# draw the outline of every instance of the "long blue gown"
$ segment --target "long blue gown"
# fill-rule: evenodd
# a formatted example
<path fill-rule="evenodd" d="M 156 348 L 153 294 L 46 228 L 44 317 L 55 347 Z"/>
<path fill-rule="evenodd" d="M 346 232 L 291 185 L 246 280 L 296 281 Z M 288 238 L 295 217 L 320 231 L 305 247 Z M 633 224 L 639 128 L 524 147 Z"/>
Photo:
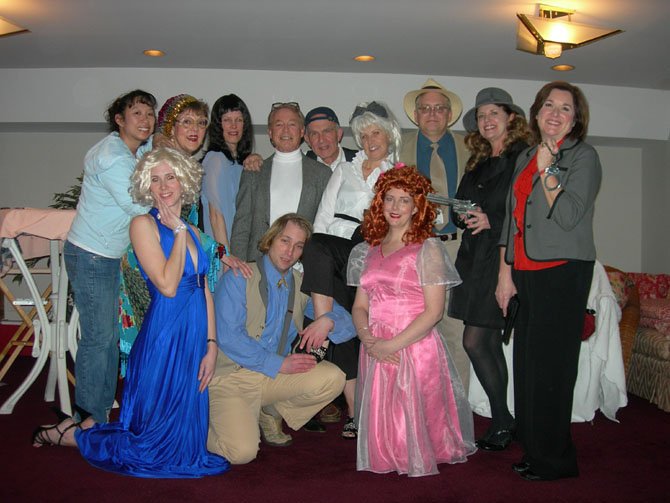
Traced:
<path fill-rule="evenodd" d="M 210 453 L 206 449 L 209 407 L 207 390 L 200 394 L 197 376 L 200 363 L 207 350 L 207 315 L 204 291 L 208 262 L 205 252 L 189 226 L 189 230 L 198 250 L 197 272 L 187 251 L 184 272 L 175 297 L 164 297 L 141 270 L 150 291 L 151 299 L 142 327 L 130 354 L 122 401 L 120 420 L 113 423 L 97 424 L 91 429 L 76 432 L 76 440 L 82 455 L 93 465 L 105 470 L 138 477 L 155 478 L 192 478 L 223 473 L 229 469 L 229 462 L 223 457 Z M 149 212 L 157 222 L 163 253 L 168 257 L 174 241 L 172 231 L 156 220 L 157 210 L 153 209 Z"/>

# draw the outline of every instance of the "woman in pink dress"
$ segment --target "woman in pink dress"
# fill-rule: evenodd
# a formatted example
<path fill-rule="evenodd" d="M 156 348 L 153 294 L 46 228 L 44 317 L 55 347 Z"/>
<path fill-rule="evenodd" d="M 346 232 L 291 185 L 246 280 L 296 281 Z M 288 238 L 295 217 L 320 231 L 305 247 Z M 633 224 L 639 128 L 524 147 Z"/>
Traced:
<path fill-rule="evenodd" d="M 443 316 L 446 289 L 459 284 L 460 279 L 440 240 L 430 236 L 436 214 L 434 205 L 426 200 L 426 194 L 433 191 L 429 181 L 413 168 L 401 166 L 390 170 L 380 177 L 375 186 L 376 193 L 363 223 L 362 232 L 366 241 L 354 248 L 349 259 L 348 282 L 358 288 L 351 315 L 361 342 L 356 408 L 359 431 L 356 469 L 384 473 L 394 471 L 412 476 L 437 474 L 437 464 L 462 462 L 475 450 L 472 414 L 461 383 L 436 324 Z"/>

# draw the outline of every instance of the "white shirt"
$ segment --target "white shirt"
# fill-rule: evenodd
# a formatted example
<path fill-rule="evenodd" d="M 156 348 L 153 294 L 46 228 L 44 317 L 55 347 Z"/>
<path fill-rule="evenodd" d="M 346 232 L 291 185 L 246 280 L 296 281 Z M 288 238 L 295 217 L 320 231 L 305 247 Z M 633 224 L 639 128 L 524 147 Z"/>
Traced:
<path fill-rule="evenodd" d="M 314 223 L 314 232 L 329 234 L 349 239 L 359 223 L 335 217 L 335 214 L 344 214 L 362 221 L 364 212 L 369 206 L 374 193 L 374 186 L 379 176 L 393 166 L 390 156 L 386 159 L 368 175 L 367 179 L 363 179 L 362 170 L 363 162 L 368 158 L 363 150 L 357 153 L 352 162 L 342 162 L 337 165 L 322 196 L 321 202 Z"/>
<path fill-rule="evenodd" d="M 299 149 L 295 151 L 287 153 L 276 151 L 273 158 L 272 171 L 270 183 L 270 225 L 279 217 L 287 213 L 296 212 L 298 207 L 302 189 L 302 153 Z"/>
<path fill-rule="evenodd" d="M 339 148 L 339 152 L 337 157 L 332 163 L 328 164 L 324 161 L 321 157 L 317 156 L 317 160 L 323 164 L 329 165 L 331 169 L 331 171 L 334 171 L 337 166 L 341 163 L 346 161 L 346 159 L 345 154 L 343 149 L 340 145 Z"/>

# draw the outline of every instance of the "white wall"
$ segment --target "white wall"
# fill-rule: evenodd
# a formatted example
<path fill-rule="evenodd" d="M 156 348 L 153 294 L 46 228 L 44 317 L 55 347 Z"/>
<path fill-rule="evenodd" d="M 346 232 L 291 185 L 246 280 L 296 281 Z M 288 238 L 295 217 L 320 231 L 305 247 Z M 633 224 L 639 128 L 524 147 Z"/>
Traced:
<path fill-rule="evenodd" d="M 655 273 L 670 273 L 670 146 L 670 141 L 653 143 L 643 150 L 642 161 L 643 172 L 642 177 L 642 219 L 641 223 L 644 247 L 642 251 L 642 264 L 640 271 Z"/>
<path fill-rule="evenodd" d="M 136 88 L 142 88 L 153 93 L 161 104 L 168 97 L 185 91 L 210 103 L 223 94 L 235 91 L 249 105 L 254 123 L 263 124 L 272 103 L 278 101 L 299 101 L 304 110 L 326 103 L 337 112 L 342 121 L 347 121 L 357 102 L 377 99 L 387 102 L 397 116 L 403 128 L 412 126 L 402 109 L 402 98 L 407 91 L 421 86 L 428 76 L 356 73 L 286 72 L 240 70 L 107 68 L 75 68 L 71 69 L 0 69 L 0 97 L 1 123 L 101 122 L 103 111 L 110 101 L 124 92 Z M 667 140 L 670 129 L 670 91 L 582 84 L 582 88 L 589 100 L 592 119 L 589 134 L 604 137 Z M 461 97 L 465 108 L 472 106 L 478 89 L 494 85 L 507 89 L 522 108 L 528 110 L 535 94 L 543 83 L 537 81 L 490 79 L 446 76 L 431 76 Z M 454 127 L 462 130 L 460 120 Z"/>
<path fill-rule="evenodd" d="M 594 221 L 594 233 L 598 260 L 605 264 L 611 265 L 625 271 L 642 271 L 642 228 L 639 224 L 642 220 L 642 152 L 640 148 L 598 146 L 597 149 L 603 169 L 602 183 L 596 202 Z"/>

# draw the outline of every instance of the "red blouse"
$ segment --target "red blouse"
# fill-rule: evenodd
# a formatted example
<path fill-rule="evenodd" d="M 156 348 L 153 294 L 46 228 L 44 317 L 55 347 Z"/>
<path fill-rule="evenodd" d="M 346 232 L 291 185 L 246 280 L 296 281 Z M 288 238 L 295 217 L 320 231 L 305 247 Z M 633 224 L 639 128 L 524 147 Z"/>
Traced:
<path fill-rule="evenodd" d="M 532 191 L 533 176 L 538 171 L 537 158 L 537 153 L 518 177 L 514 184 L 513 189 L 516 200 L 516 205 L 513 211 L 513 215 L 518 231 L 514 236 L 514 268 L 518 270 L 540 270 L 552 268 L 567 263 L 565 260 L 553 261 L 535 261 L 528 257 L 526 253 L 524 244 L 525 212 L 526 202 Z"/>

